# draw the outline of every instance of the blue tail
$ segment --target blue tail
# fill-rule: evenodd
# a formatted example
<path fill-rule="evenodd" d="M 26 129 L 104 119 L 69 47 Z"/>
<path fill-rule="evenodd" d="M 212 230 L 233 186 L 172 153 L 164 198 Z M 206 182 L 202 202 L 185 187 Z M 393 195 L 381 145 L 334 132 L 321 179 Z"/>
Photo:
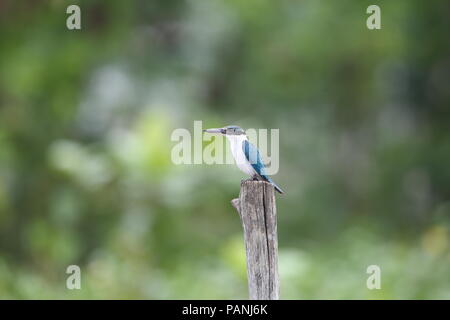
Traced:
<path fill-rule="evenodd" d="M 265 175 L 263 176 L 262 176 L 265 180 L 271 184 L 272 184 L 276 191 L 280 193 L 280 194 L 284 194 L 284 191 L 274 182 L 273 181 L 271 178 Z"/>

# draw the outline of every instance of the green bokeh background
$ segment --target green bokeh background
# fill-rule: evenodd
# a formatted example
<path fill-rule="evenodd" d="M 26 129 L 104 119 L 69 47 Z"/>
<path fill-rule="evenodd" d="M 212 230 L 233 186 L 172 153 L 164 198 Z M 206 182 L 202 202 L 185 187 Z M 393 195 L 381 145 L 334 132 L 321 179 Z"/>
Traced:
<path fill-rule="evenodd" d="M 0 299 L 109 299 L 247 299 L 245 256 L 240 222 L 229 201 L 239 193 L 239 181 L 245 176 L 232 165 L 174 165 L 171 160 L 171 133 L 177 128 L 193 129 L 193 120 L 202 120 L 206 128 L 236 123 L 244 128 L 280 128 L 280 171 L 274 178 L 287 194 L 277 197 L 281 298 L 290 299 L 450 299 L 450 130 L 449 2 L 413 0 L 379 1 L 288 0 L 90 1 L 23 1 L 5 0 L 0 2 Z M 82 11 L 82 30 L 69 31 L 66 27 L 66 7 L 78 3 Z M 382 29 L 371 31 L 366 28 L 366 9 L 371 3 L 381 6 Z M 82 290 L 66 290 L 66 267 L 73 264 L 81 267 Z M 373 264 L 381 267 L 382 290 L 368 290 L 366 268 Z"/>

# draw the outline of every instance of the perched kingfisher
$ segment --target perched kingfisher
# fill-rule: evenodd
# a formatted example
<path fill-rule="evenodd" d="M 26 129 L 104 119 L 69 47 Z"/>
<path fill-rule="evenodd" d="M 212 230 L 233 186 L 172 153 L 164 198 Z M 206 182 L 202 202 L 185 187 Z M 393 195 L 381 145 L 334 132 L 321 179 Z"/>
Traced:
<path fill-rule="evenodd" d="M 230 143 L 232 154 L 239 169 L 250 176 L 254 180 L 261 180 L 269 182 L 280 194 L 284 193 L 280 187 L 272 181 L 272 180 L 266 173 L 266 169 L 261 157 L 259 150 L 251 143 L 249 142 L 244 130 L 238 126 L 231 125 L 221 128 L 212 128 L 203 130 L 204 132 L 213 133 L 219 133 L 226 136 Z"/>

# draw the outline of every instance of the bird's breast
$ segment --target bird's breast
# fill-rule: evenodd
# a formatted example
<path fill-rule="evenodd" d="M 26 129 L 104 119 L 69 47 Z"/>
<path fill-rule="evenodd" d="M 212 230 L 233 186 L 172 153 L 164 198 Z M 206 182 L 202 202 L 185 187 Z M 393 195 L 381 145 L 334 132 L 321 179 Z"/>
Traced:
<path fill-rule="evenodd" d="M 247 159 L 244 153 L 243 148 L 243 143 L 244 139 L 240 138 L 239 139 L 237 135 L 236 137 L 231 137 L 229 140 L 232 154 L 238 168 L 245 173 L 251 176 L 255 174 L 256 173 L 255 171 Z"/>

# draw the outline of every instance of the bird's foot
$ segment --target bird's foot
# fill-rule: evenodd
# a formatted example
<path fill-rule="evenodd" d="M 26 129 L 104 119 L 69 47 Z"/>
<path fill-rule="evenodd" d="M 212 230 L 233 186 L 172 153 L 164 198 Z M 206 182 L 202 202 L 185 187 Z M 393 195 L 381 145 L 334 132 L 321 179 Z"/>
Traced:
<path fill-rule="evenodd" d="M 254 175 L 256 176 L 249 177 L 251 178 L 241 180 L 241 182 L 257 181 L 259 181 L 258 176 Z"/>

